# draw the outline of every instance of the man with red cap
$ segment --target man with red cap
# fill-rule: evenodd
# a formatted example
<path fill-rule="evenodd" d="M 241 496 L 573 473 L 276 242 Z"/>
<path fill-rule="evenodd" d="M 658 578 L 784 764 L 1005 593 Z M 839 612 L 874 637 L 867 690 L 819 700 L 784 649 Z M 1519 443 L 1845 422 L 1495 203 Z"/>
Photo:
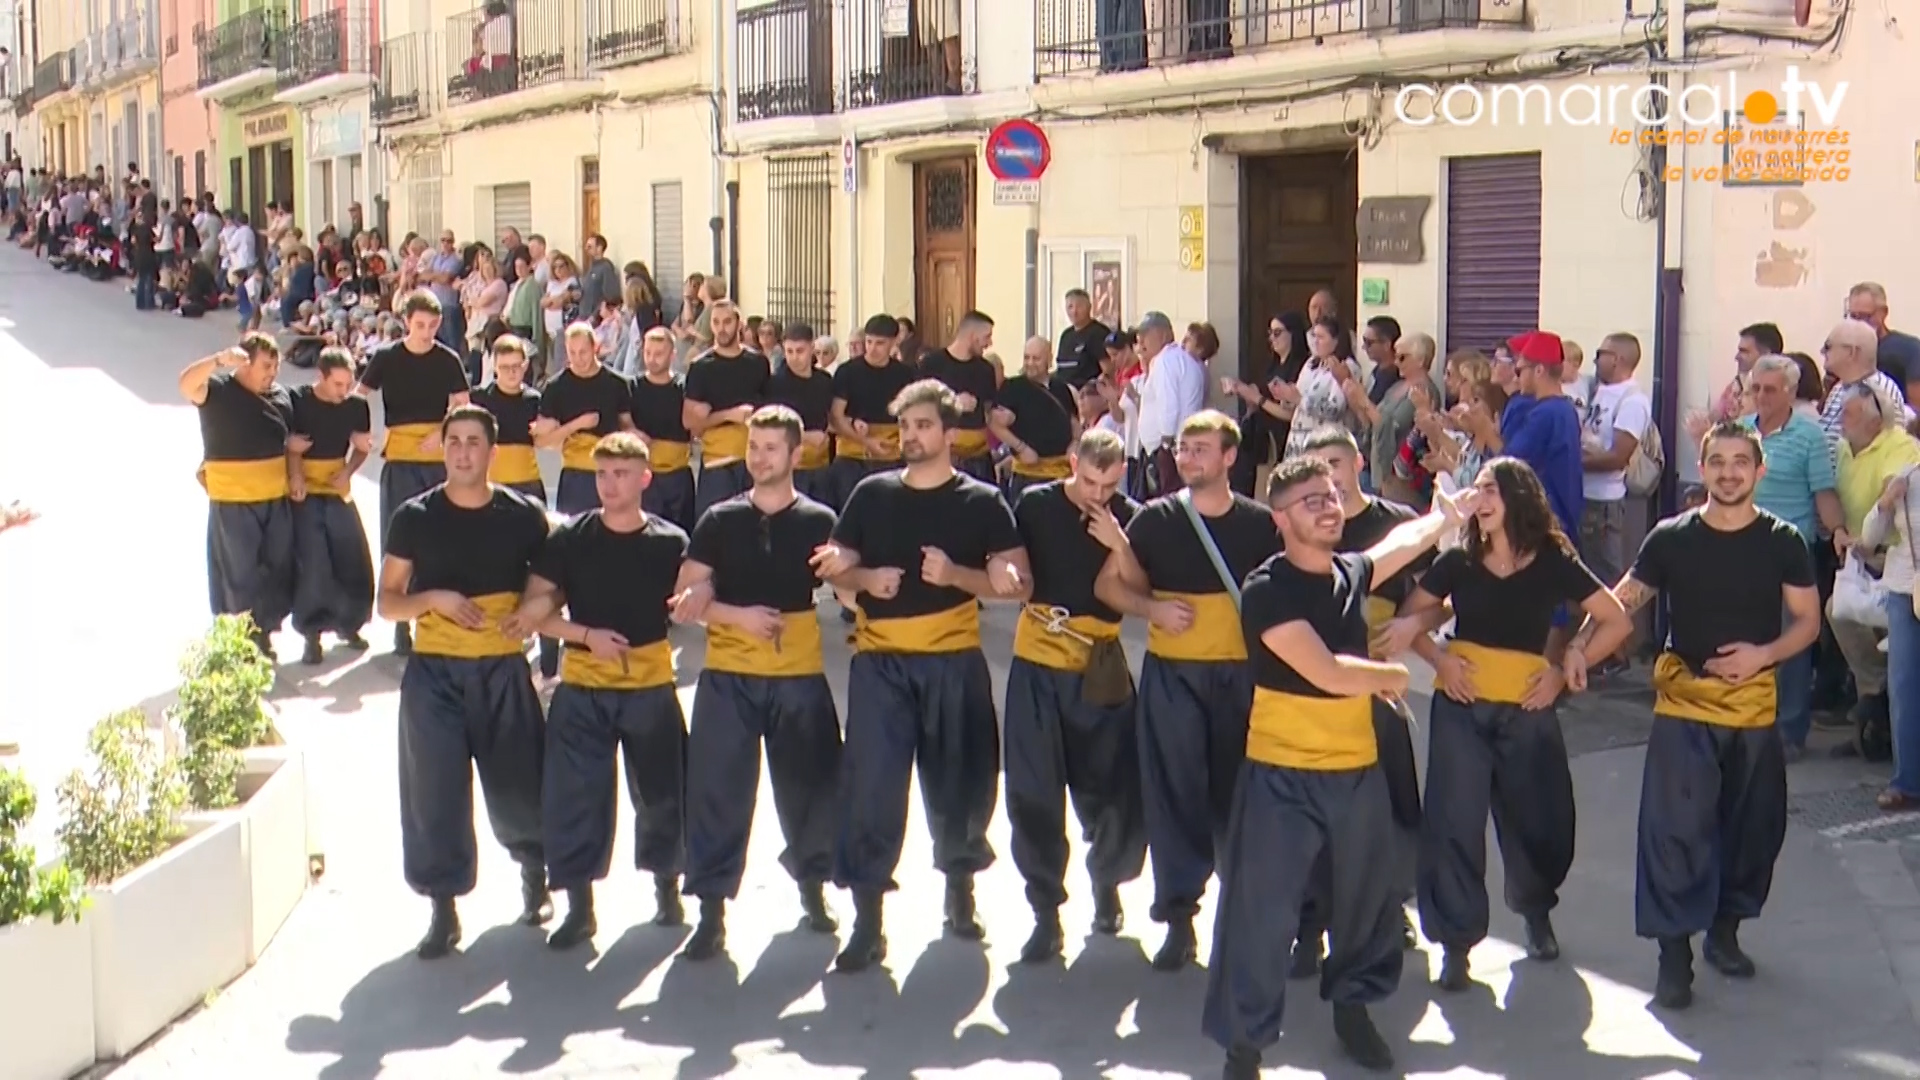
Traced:
<path fill-rule="evenodd" d="M 1501 420 L 1499 453 L 1522 460 L 1538 475 L 1561 527 L 1570 537 L 1577 536 L 1584 503 L 1580 415 L 1564 393 L 1560 379 L 1565 355 L 1560 337 L 1537 329 L 1509 339 L 1507 349 L 1514 358 L 1519 393 L 1510 400 Z"/>

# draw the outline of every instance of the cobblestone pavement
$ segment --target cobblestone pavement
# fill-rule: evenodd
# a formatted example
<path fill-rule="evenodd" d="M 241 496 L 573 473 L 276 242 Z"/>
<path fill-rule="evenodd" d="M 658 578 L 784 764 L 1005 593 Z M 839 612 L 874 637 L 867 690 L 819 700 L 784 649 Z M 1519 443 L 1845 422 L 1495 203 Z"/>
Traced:
<path fill-rule="evenodd" d="M 120 1080 L 294 1080 L 298 1078 L 629 1077 L 1178 1077 L 1216 1074 L 1219 1054 L 1197 1033 L 1204 972 L 1157 976 L 1144 961 L 1160 935 L 1147 921 L 1148 886 L 1124 890 L 1131 923 L 1121 938 L 1080 940 L 1091 914 L 1084 894 L 1068 904 L 1069 963 L 1031 968 L 1013 962 L 1030 926 L 1018 879 L 1006 858 L 979 882 L 986 946 L 940 938 L 939 888 L 917 812 L 891 910 L 888 970 L 852 977 L 826 974 L 834 944 L 797 930 L 794 892 L 775 862 L 780 840 L 764 796 L 745 891 L 730 913 L 731 958 L 701 966 L 672 959 L 685 934 L 651 928 L 648 883 L 618 868 L 601 893 L 602 933 L 592 953 L 551 955 L 534 932 L 509 925 L 518 905 L 513 866 L 484 840 L 480 889 L 462 907 L 468 940 L 462 955 L 431 965 L 409 957 L 426 913 L 400 882 L 394 724 L 398 661 L 381 652 L 283 672 L 278 695 L 287 736 L 308 754 L 327 869 L 258 966 L 126 1062 L 95 1070 Z M 1632 692 L 1568 709 L 1581 813 L 1580 853 L 1556 917 L 1567 956 L 1555 966 L 1521 960 L 1518 920 L 1496 912 L 1494 937 L 1475 953 L 1476 989 L 1437 1000 L 1423 977 L 1435 956 L 1413 956 L 1399 992 L 1376 1011 L 1408 1075 L 1613 1080 L 1644 1077 L 1919 1077 L 1920 891 L 1897 843 L 1857 839 L 1832 817 L 1796 816 L 1768 912 L 1746 935 L 1763 973 L 1746 986 L 1702 974 L 1696 1009 L 1675 1017 L 1649 1011 L 1653 953 L 1631 936 L 1632 840 L 1644 722 Z M 58 275 L 1 251 L 0 354 L 0 497 L 29 496 L 49 509 L 49 519 L 0 543 L 5 716 L 28 715 L 27 754 L 41 773 L 66 768 L 83 725 L 113 705 L 149 698 L 167 685 L 173 654 L 204 622 L 202 514 L 191 478 L 193 416 L 170 397 L 178 367 L 227 340 L 228 324 L 136 317 L 120 290 Z M 1301 986 L 1269 1076 L 1349 1076 L 1310 986 Z M 1821 761 L 1795 771 L 1796 798 L 1846 792 L 1867 780 L 1859 766 Z M 127 440 L 92 439 L 70 454 L 51 443 L 65 428 L 104 422 Z M 989 656 L 1007 656 L 1008 613 L 990 613 Z M 680 653 L 686 695 L 699 661 L 696 634 Z M 1004 818 L 995 822 L 995 845 L 1007 852 Z M 84 659 L 111 648 L 110 665 Z"/>

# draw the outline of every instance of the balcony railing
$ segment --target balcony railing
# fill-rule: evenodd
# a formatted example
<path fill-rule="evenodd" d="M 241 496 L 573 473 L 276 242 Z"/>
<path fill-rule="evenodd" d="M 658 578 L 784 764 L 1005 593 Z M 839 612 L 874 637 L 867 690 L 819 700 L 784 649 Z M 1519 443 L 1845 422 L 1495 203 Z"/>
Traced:
<path fill-rule="evenodd" d="M 216 25 L 199 39 L 199 72 L 198 87 L 203 90 L 257 70 L 275 67 L 275 55 L 287 28 L 285 12 L 277 7 L 251 10 Z"/>
<path fill-rule="evenodd" d="M 1404 33 L 1485 25 L 1515 25 L 1523 20 L 1523 0 L 1244 0 L 1035 0 L 1035 75 L 1042 78 L 1084 72 L 1108 73 L 1222 58 L 1275 48 L 1361 34 Z"/>
<path fill-rule="evenodd" d="M 486 5 L 446 19 L 447 100 L 450 105 L 480 101 L 524 90 L 582 79 L 586 76 L 586 43 L 584 5 L 578 0 L 492 0 Z"/>
<path fill-rule="evenodd" d="M 33 92 L 36 99 L 43 99 L 72 88 L 76 85 L 79 63 L 79 50 L 75 48 L 64 51 L 42 61 L 34 68 Z"/>
<path fill-rule="evenodd" d="M 370 18 L 364 14 L 350 13 L 336 8 L 326 10 L 292 25 L 275 54 L 278 88 L 285 90 L 332 75 L 372 75 L 377 71 L 376 48 L 370 37 Z"/>
<path fill-rule="evenodd" d="M 738 11 L 736 33 L 738 84 L 737 94 L 738 118 L 743 121 L 831 114 L 834 110 L 833 63 L 833 0 L 776 0 Z"/>
<path fill-rule="evenodd" d="M 848 75 L 846 108 L 858 108 L 975 92 L 978 86 L 971 40 L 963 35 L 962 3 L 951 0 L 912 0 L 904 4 L 881 0 L 849 0 L 847 9 Z"/>
<path fill-rule="evenodd" d="M 688 22 L 680 8 L 678 0 L 588 0 L 587 61 L 593 68 L 604 69 L 655 59 L 682 51 L 688 46 Z"/>
<path fill-rule="evenodd" d="M 109 53 L 115 66 L 128 67 L 160 59 L 157 44 L 157 25 L 153 9 L 130 11 L 108 29 Z"/>
<path fill-rule="evenodd" d="M 375 125 L 394 125 L 417 120 L 432 113 L 434 81 L 431 70 L 432 36 L 428 31 L 417 31 L 381 42 L 378 52 L 378 70 L 370 107 L 370 117 Z"/>

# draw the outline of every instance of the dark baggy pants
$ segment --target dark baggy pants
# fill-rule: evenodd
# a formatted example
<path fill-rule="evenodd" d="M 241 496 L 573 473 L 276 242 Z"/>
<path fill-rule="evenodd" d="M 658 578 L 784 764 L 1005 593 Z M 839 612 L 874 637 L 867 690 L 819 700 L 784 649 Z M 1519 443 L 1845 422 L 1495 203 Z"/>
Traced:
<path fill-rule="evenodd" d="M 623 758 L 629 798 L 635 810 L 635 866 L 643 872 L 678 875 L 684 866 L 686 725 L 674 686 L 636 690 L 585 689 L 563 683 L 555 689 L 548 716 L 543 807 L 550 887 L 557 890 L 581 887 L 605 878 L 610 869 L 618 806 L 616 787 L 616 751 Z"/>
<path fill-rule="evenodd" d="M 759 783 L 761 748 L 764 741 L 776 813 L 786 845 L 779 862 L 797 882 L 824 881 L 831 875 L 842 741 L 835 704 L 825 675 L 766 677 L 707 671 L 700 675 L 694 699 L 688 749 L 688 857 L 684 893 L 703 898 L 736 899 L 743 875 Z"/>
<path fill-rule="evenodd" d="M 1778 727 L 1734 728 L 1656 714 L 1646 749 L 1638 827 L 1635 917 L 1637 935 L 1649 938 L 1681 937 L 1708 930 L 1717 917 L 1744 920 L 1758 917 L 1769 894 L 1775 862 L 1783 846 L 1787 822 L 1787 786 L 1783 745 Z"/>
<path fill-rule="evenodd" d="M 703 464 L 696 479 L 693 513 L 694 522 L 715 504 L 750 490 L 753 483 L 743 461 L 734 461 L 721 465 L 707 466 Z"/>
<path fill-rule="evenodd" d="M 642 494 L 642 510 L 670 522 L 690 534 L 696 521 L 694 513 L 695 483 L 692 471 L 687 468 L 670 472 L 654 473 L 647 487 Z"/>
<path fill-rule="evenodd" d="M 372 618 L 375 581 L 369 545 L 355 504 L 340 498 L 311 495 L 294 507 L 296 580 L 292 616 L 294 629 L 308 638 L 330 631 L 344 637 L 357 635 Z"/>
<path fill-rule="evenodd" d="M 476 884 L 477 857 L 472 804 L 472 777 L 476 767 L 495 838 L 522 867 L 537 868 L 544 864 L 541 824 L 543 721 L 524 655 L 468 659 L 415 654 L 408 660 L 400 685 L 398 734 L 403 863 L 407 883 L 420 895 L 447 899 L 468 894 Z"/>
<path fill-rule="evenodd" d="M 540 672 L 544 677 L 551 678 L 557 674 L 561 653 L 559 642 L 555 639 L 541 635 L 538 639 Z M 507 486 L 520 493 L 537 500 L 544 506 L 548 502 L 546 489 L 543 481 L 528 481 Z"/>
<path fill-rule="evenodd" d="M 553 507 L 560 514 L 571 517 L 600 508 L 601 504 L 597 490 L 595 472 L 563 468 L 558 476 Z"/>
<path fill-rule="evenodd" d="M 847 720 L 841 782 L 841 820 L 835 854 L 834 883 L 850 889 L 892 890 L 905 835 L 909 786 L 916 767 L 938 870 L 949 875 L 985 871 L 996 858 L 986 834 L 997 803 L 1000 741 L 987 662 L 979 649 L 943 654 L 855 653 L 849 667 Z"/>
<path fill-rule="evenodd" d="M 817 502 L 831 507 L 835 505 L 830 466 L 822 466 L 816 468 L 797 470 L 793 473 L 793 482 L 798 492 Z"/>
<path fill-rule="evenodd" d="M 1160 923 L 1192 918 L 1216 865 L 1216 851 L 1224 845 L 1235 785 L 1244 758 L 1252 696 L 1251 677 L 1246 662 L 1172 661 L 1148 654 L 1141 668 L 1138 707 L 1138 743 L 1146 824 L 1156 893 L 1150 917 Z"/>
<path fill-rule="evenodd" d="M 385 462 L 382 467 L 379 484 L 380 500 L 379 535 L 383 557 L 392 517 L 401 504 L 446 481 L 444 464 Z"/>
<path fill-rule="evenodd" d="M 295 528 L 292 500 L 283 498 L 259 503 L 210 503 L 207 531 L 209 599 L 212 615 L 249 614 L 259 629 L 269 633 L 277 630 L 293 610 L 295 587 Z"/>
<path fill-rule="evenodd" d="M 1082 701 L 1082 676 L 1014 657 L 1009 667 L 1004 714 L 1005 796 L 1012 833 L 1012 858 L 1026 882 L 1026 897 L 1034 908 L 1057 908 L 1067 900 L 1065 881 L 1069 852 L 1066 830 L 1066 801 L 1069 794 L 1088 842 L 1087 871 L 1094 889 L 1106 889 L 1139 878 L 1145 862 L 1146 838 L 1132 702 L 1104 708 Z"/>
<path fill-rule="evenodd" d="M 872 462 L 857 458 L 841 457 L 835 459 L 828 467 L 833 498 L 832 506 L 837 510 L 843 509 L 854 488 L 867 477 L 874 474 L 902 468 L 901 462 Z"/>
<path fill-rule="evenodd" d="M 1528 712 L 1513 704 L 1478 702 L 1468 706 L 1436 693 L 1431 710 L 1427 796 L 1419 859 L 1419 899 L 1422 927 L 1426 937 L 1449 948 L 1469 949 L 1487 937 L 1490 905 L 1486 885 L 1486 824 L 1491 810 L 1503 866 L 1507 907 L 1520 916 L 1541 916 L 1553 910 L 1575 855 L 1575 799 L 1567 754 L 1556 710 Z"/>
<path fill-rule="evenodd" d="M 1330 950 L 1321 971 L 1321 998 L 1340 1005 L 1367 1005 L 1384 999 L 1396 988 L 1402 971 L 1403 948 L 1397 891 L 1387 866 L 1395 828 L 1385 779 L 1377 768 L 1332 772 L 1311 772 L 1263 765 L 1247 761 L 1237 786 L 1221 874 L 1221 898 L 1216 918 L 1203 1017 L 1203 1032 L 1223 1048 L 1265 1049 L 1279 1040 L 1292 950 L 1298 932 L 1297 918 L 1317 862 L 1325 852 L 1330 885 Z"/>
<path fill-rule="evenodd" d="M 1416 865 L 1423 817 L 1417 767 L 1411 731 L 1396 709 L 1376 699 L 1372 704 L 1372 717 L 1378 755 L 1377 765 L 1387 785 L 1394 823 L 1395 844 L 1390 862 L 1397 901 L 1404 903 L 1416 894 Z M 1300 915 L 1299 939 L 1316 942 L 1328 929 L 1330 902 L 1330 867 L 1324 851 Z"/>

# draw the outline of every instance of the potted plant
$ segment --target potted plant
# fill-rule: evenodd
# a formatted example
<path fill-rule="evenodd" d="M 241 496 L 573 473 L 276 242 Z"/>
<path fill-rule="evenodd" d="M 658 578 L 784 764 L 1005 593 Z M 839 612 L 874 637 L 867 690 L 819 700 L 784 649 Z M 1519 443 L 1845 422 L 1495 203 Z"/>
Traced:
<path fill-rule="evenodd" d="M 89 885 L 95 1053 L 101 1059 L 120 1059 L 247 966 L 248 876 L 238 818 L 185 818 L 190 786 L 180 762 L 138 708 L 106 717 L 89 733 L 89 769 L 73 771 L 58 788 L 61 817 L 58 833 L 70 865 Z"/>
<path fill-rule="evenodd" d="M 18 770 L 0 769 L 0 972 L 33 973 L 31 978 L 0 978 L 0 1047 L 6 1047 L 7 1076 L 26 1080 L 63 1080 L 95 1062 L 90 931 L 77 921 L 85 900 L 80 882 L 63 864 L 41 865 L 35 851 L 20 835 L 33 818 L 38 803 L 33 787 Z"/>

